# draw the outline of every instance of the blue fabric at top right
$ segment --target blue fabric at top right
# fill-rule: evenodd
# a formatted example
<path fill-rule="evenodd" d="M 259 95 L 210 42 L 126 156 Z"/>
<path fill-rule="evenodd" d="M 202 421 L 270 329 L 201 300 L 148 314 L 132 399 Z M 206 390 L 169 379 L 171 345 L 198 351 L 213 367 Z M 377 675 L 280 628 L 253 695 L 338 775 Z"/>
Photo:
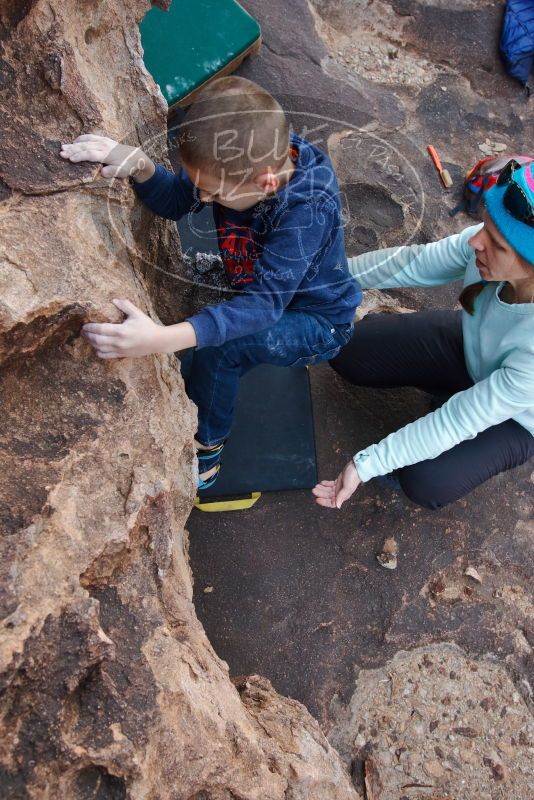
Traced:
<path fill-rule="evenodd" d="M 507 0 L 506 9 L 501 33 L 500 48 L 507 72 L 512 77 L 520 81 L 527 89 L 530 95 L 530 88 L 528 84 L 530 74 L 534 65 L 534 0 Z"/>

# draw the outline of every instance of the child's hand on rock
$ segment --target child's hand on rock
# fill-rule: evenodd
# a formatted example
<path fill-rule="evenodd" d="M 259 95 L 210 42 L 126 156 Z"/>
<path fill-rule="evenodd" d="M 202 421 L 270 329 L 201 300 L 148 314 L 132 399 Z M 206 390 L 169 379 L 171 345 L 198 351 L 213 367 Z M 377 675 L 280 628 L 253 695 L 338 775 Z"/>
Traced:
<path fill-rule="evenodd" d="M 88 340 L 100 358 L 107 359 L 126 357 L 138 357 L 160 352 L 164 352 L 163 341 L 166 328 L 156 323 L 141 310 L 128 300 L 112 300 L 116 306 L 127 315 L 127 319 L 120 323 L 86 323 L 82 329 L 82 336 Z"/>
<path fill-rule="evenodd" d="M 156 323 L 140 309 L 128 300 L 124 299 L 112 301 L 128 317 L 121 323 L 87 323 L 82 328 L 82 336 L 88 340 L 100 358 L 107 359 L 129 357 L 139 357 L 157 353 L 171 353 L 198 346 L 194 328 L 188 320 L 172 325 L 164 326 Z"/>
<path fill-rule="evenodd" d="M 60 155 L 74 163 L 83 161 L 98 162 L 105 164 L 101 171 L 102 176 L 108 178 L 125 178 L 132 176 L 136 181 L 141 182 L 149 179 L 154 173 L 155 167 L 153 163 L 140 148 L 121 144 L 110 138 L 92 134 L 85 134 L 76 138 L 72 144 L 63 143 Z"/>

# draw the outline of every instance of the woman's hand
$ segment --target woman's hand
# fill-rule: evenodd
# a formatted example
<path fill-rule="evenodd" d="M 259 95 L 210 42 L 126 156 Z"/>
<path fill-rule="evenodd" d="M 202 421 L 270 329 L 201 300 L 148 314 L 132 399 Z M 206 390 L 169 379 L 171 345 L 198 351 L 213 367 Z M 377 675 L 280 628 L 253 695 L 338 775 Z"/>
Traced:
<path fill-rule="evenodd" d="M 353 461 L 349 461 L 343 470 L 335 481 L 323 481 L 315 486 L 312 491 L 316 498 L 316 503 L 322 506 L 341 509 L 342 504 L 351 497 L 361 483 L 361 481 Z"/>
<path fill-rule="evenodd" d="M 73 162 L 89 161 L 102 163 L 106 165 L 101 170 L 101 176 L 109 178 L 125 178 L 131 176 L 138 182 L 144 182 L 154 174 L 155 168 L 153 163 L 140 148 L 121 144 L 110 138 L 92 134 L 85 134 L 76 138 L 72 144 L 62 144 L 60 156 Z"/>

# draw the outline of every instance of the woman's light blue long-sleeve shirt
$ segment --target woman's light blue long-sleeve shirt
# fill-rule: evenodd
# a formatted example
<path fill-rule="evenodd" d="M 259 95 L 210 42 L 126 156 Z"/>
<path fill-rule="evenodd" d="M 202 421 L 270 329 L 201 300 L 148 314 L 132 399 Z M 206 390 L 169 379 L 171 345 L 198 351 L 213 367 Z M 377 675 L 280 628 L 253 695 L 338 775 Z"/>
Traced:
<path fill-rule="evenodd" d="M 434 458 L 465 440 L 474 438 L 479 432 L 512 418 L 534 435 L 534 303 L 509 304 L 499 299 L 504 283 L 488 282 L 476 299 L 474 316 L 462 311 L 464 351 L 467 369 L 474 382 L 473 386 L 452 396 L 441 408 L 409 424 L 356 454 L 353 460 L 363 481 L 421 461 Z M 482 226 L 474 225 L 459 233 L 433 243 L 380 250 L 348 259 L 349 269 L 364 288 L 430 287 L 450 283 L 463 278 L 464 286 L 481 281 L 475 262 L 475 252 L 467 242 Z"/>

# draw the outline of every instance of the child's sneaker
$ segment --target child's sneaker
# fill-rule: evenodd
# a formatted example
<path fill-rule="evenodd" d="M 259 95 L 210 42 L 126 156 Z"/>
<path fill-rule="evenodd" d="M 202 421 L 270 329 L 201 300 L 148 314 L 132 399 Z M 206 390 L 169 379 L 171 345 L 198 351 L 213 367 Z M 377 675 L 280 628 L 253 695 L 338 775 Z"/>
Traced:
<path fill-rule="evenodd" d="M 196 453 L 198 461 L 199 476 L 198 481 L 198 491 L 209 489 L 216 481 L 220 471 L 220 463 L 225 443 L 224 441 L 216 445 L 209 447 L 197 448 Z M 200 476 L 209 472 L 214 468 L 216 468 L 214 473 L 204 479 Z"/>

